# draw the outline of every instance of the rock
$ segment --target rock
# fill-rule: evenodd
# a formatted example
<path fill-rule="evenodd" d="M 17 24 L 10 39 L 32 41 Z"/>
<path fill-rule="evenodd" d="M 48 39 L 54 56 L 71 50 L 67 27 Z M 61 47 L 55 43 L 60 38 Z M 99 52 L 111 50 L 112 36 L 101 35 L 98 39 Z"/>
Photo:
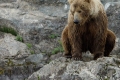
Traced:
<path fill-rule="evenodd" d="M 115 6 L 118 6 L 119 8 L 120 2 L 109 2 L 105 4 L 105 10 L 106 10 L 111 7 L 115 8 Z M 109 10 L 109 12 L 110 12 L 110 11 Z"/>
<path fill-rule="evenodd" d="M 120 0 L 101 0 L 101 1 L 104 5 L 108 2 L 116 2 L 120 1 Z"/>
<path fill-rule="evenodd" d="M 56 53 L 58 54 L 51 55 L 50 60 L 53 60 L 58 59 L 58 58 L 63 56 L 63 53 Z"/>
<path fill-rule="evenodd" d="M 5 51 L 4 52 L 8 51 L 9 52 L 1 56 L 4 57 L 11 57 L 16 56 L 17 58 L 21 58 L 21 57 L 29 55 L 29 52 L 26 45 L 18 41 L 16 41 L 14 36 L 10 34 L 4 34 L 4 38 L 0 39 L 0 46 L 2 49 L 3 50 L 4 48 Z"/>
<path fill-rule="evenodd" d="M 11 34 L 4 33 L 0 32 L 0 34 L 3 34 L 1 35 L 0 36 L 0 80 L 17 80 L 15 79 L 19 80 L 24 79 L 31 74 L 31 72 L 35 71 L 33 69 L 33 68 L 36 69 L 35 65 L 31 64 L 28 64 L 23 60 L 30 55 L 30 53 L 27 46 L 25 46 L 27 45 L 23 43 L 16 40 L 15 41 L 16 37 Z M 26 72 L 28 71 L 32 71 L 27 74 L 26 73 Z M 24 78 L 23 76 L 24 74 Z"/>
<path fill-rule="evenodd" d="M 12 8 L 14 8 L 14 6 L 10 3 L 2 3 L 0 6 L 1 7 Z"/>
<path fill-rule="evenodd" d="M 17 27 L 14 23 L 14 22 L 7 19 L 1 18 L 0 16 L 0 28 L 6 27 L 14 29 L 17 33 L 18 31 Z M 4 17 L 4 16 L 3 15 L 3 17 Z"/>
<path fill-rule="evenodd" d="M 42 62 L 43 59 L 44 61 L 43 56 L 42 54 L 34 54 L 32 55 L 31 55 L 25 59 L 26 62 L 35 63 L 36 64 Z"/>
<path fill-rule="evenodd" d="M 8 76 L 2 75 L 0 78 L 0 80 L 10 80 Z"/>
<path fill-rule="evenodd" d="M 63 3 L 67 2 L 67 0 L 23 0 L 21 1 L 25 1 L 36 4 L 44 4 L 42 3 L 46 4 L 44 3 L 49 4 L 54 4 L 58 3 L 56 4 L 60 3 L 65 4 Z"/>
<path fill-rule="evenodd" d="M 11 53 L 7 50 L 9 49 L 7 49 L 0 47 L 0 59 L 3 59 L 4 57 L 9 55 Z"/>
<path fill-rule="evenodd" d="M 11 8 L 2 6 L 0 8 L 1 25 L 7 24 L 8 28 L 10 23 L 10 27 L 14 28 L 23 38 L 24 40 L 24 42 L 31 43 L 33 45 L 35 52 L 36 53 L 40 53 L 42 52 L 47 53 L 51 53 L 51 50 L 55 48 L 57 46 L 59 39 L 60 41 L 60 36 L 62 31 L 64 27 L 66 22 L 66 18 L 67 14 L 64 10 L 64 6 L 45 5 L 41 5 L 36 7 L 34 6 L 31 5 L 23 1 L 17 0 L 19 1 L 12 3 L 10 3 L 8 4 L 12 6 L 20 6 L 17 8 L 15 7 Z M 58 36 L 54 38 L 54 39 L 50 37 L 52 35 Z M 5 4 L 7 5 L 8 3 L 4 3 L 4 6 Z M 47 44 L 45 45 L 43 45 L 45 43 Z M 47 47 L 46 45 L 50 45 Z M 2 5 L 3 4 L 2 2 L 1 6 Z M 36 8 L 34 9 L 33 9 L 34 7 Z M 10 10 L 10 14 L 9 12 Z M 49 47 L 50 46 L 52 47 Z"/>
<path fill-rule="evenodd" d="M 8 3 L 18 1 L 16 0 L 0 0 L 0 3 Z"/>
<path fill-rule="evenodd" d="M 99 79 L 106 80 L 104 79 L 112 80 L 116 80 L 120 78 L 119 70 L 120 71 L 119 65 L 120 59 L 112 57 L 105 57 L 97 59 L 99 60 L 86 62 L 81 61 L 77 61 L 65 59 L 66 58 L 60 57 L 62 58 L 59 58 L 53 61 L 46 65 L 42 68 L 41 69 L 34 73 L 30 76 L 29 76 L 28 80 L 37 80 L 38 78 L 38 77 L 42 80 L 54 80 L 52 79 L 57 80 L 88 80 L 89 77 L 89 80 L 101 80 Z"/>

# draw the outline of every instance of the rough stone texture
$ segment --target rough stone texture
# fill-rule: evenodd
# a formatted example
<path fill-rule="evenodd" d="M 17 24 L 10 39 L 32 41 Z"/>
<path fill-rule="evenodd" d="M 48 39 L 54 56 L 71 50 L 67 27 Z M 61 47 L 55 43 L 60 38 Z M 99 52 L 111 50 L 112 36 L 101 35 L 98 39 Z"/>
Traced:
<path fill-rule="evenodd" d="M 18 0 L 0 0 L 0 3 L 5 3 L 17 1 Z"/>
<path fill-rule="evenodd" d="M 14 80 L 18 79 L 18 80 L 20 79 L 24 79 L 23 75 L 28 76 L 29 75 L 31 74 L 29 74 L 25 75 L 25 73 L 21 74 L 23 73 L 20 71 L 24 70 L 25 72 L 27 71 L 25 67 L 24 68 L 25 64 L 27 66 L 24 61 L 24 57 L 25 58 L 30 55 L 30 53 L 26 45 L 26 44 L 23 43 L 15 40 L 15 36 L 11 35 L 13 34 L 8 34 L 0 32 L 0 80 Z M 11 74 L 15 74 L 16 75 L 11 75 Z M 22 65 L 24 64 L 24 66 L 20 66 Z"/>
<path fill-rule="evenodd" d="M 4 36 L 1 32 L 0 34 L 1 34 L 0 38 L 2 41 L 0 45 L 4 47 L 0 47 L 0 70 L 0 74 L 3 74 L 1 75 L 0 76 L 0 80 L 23 80 L 25 79 L 34 72 L 44 66 L 44 65 L 49 62 L 46 60 L 50 59 L 46 56 L 45 58 L 41 53 L 46 53 L 44 54 L 45 56 L 48 52 L 50 56 L 51 55 L 51 51 L 56 47 L 59 45 L 60 38 L 61 32 L 64 26 L 66 21 L 66 17 L 65 17 L 67 13 L 65 12 L 64 11 L 64 7 L 61 5 L 56 6 L 52 5 L 43 5 L 37 6 L 39 5 L 33 5 L 24 1 L 18 0 L 16 1 L 11 1 L 10 3 L 6 1 L 0 2 L 0 25 L 1 27 L 5 25 L 7 27 L 9 27 L 15 29 L 23 38 L 24 39 L 24 43 L 22 43 L 21 43 L 17 41 L 17 42 L 26 46 L 26 44 L 23 44 L 26 43 L 29 43 L 33 45 L 32 49 L 38 54 L 30 55 L 26 55 L 27 53 L 26 51 L 25 55 L 18 54 L 18 56 L 16 52 L 21 48 L 16 48 L 21 45 L 19 45 L 12 41 L 15 37 L 13 36 L 6 36 L 7 42 L 6 44 L 3 40 Z M 2 56 L 6 56 L 7 59 L 3 59 L 4 57 Z M 14 46 L 12 48 L 12 42 Z M 55 37 L 50 37 L 53 35 Z M 9 57 L 7 56 L 10 54 L 11 54 Z M 53 10 L 57 10 L 56 12 Z M 11 42 L 10 44 L 9 46 L 9 42 Z M 2 44 L 5 43 L 5 45 Z M 59 15 L 62 14 L 64 15 Z M 14 53 L 12 53 L 13 51 Z M 24 52 L 22 53 L 24 54 Z M 11 48 L 13 49 L 10 49 Z"/>
<path fill-rule="evenodd" d="M 63 3 L 61 4 L 67 3 L 67 0 L 1 0 L 0 3 L 5 3 L 19 1 L 25 1 L 30 3 L 39 4 L 44 4 L 42 3 L 47 4 L 56 4 Z M 102 3 L 105 4 L 108 2 L 116 2 L 120 1 L 120 0 L 101 0 Z"/>
<path fill-rule="evenodd" d="M 1 54 L 1 57 L 5 58 L 5 57 L 14 57 L 14 56 L 18 58 L 20 58 L 22 57 L 25 56 L 25 55 L 28 56 L 30 54 L 27 48 L 27 46 L 24 44 L 20 42 L 15 40 L 15 36 L 12 35 L 12 34 L 4 34 L 4 37 L 0 39 L 0 48 L 1 48 L 1 50 L 6 50 L 2 52 L 5 52 L 4 54 Z M 7 51 L 7 52 L 6 52 Z"/>
<path fill-rule="evenodd" d="M 0 32 L 0 80 L 23 80 L 25 79 L 35 71 L 39 69 L 44 66 L 45 62 L 44 56 L 41 54 L 36 54 L 30 55 L 30 51 L 27 46 L 27 45 L 21 42 L 14 40 L 17 38 L 11 34 L 7 34 L 2 32 Z"/>
<path fill-rule="evenodd" d="M 44 4 L 42 3 L 47 4 L 55 4 L 62 3 L 63 4 L 67 2 L 67 0 L 23 0 L 21 1 L 26 1 L 31 3 L 40 4 Z"/>
<path fill-rule="evenodd" d="M 120 70 L 119 65 L 120 67 L 119 61 L 120 63 L 120 59 L 112 57 L 101 58 L 97 59 L 99 60 L 86 62 L 80 61 L 68 60 L 62 57 L 60 58 L 55 60 L 46 65 L 38 71 L 32 74 L 28 79 L 29 80 L 37 80 L 39 76 L 41 80 L 89 80 L 87 79 L 92 80 L 118 80 L 120 77 L 120 72 L 119 72 Z"/>
<path fill-rule="evenodd" d="M 119 17 L 120 11 L 119 4 L 115 5 L 112 5 L 108 7 L 107 12 L 109 23 L 109 28 L 113 30 L 116 34 L 117 35 L 116 46 L 111 56 L 113 57 L 106 58 L 102 58 L 96 61 L 92 61 L 92 57 L 90 57 L 91 55 L 89 52 L 82 56 L 86 58 L 84 58 L 83 61 L 73 61 L 67 60 L 64 58 L 58 58 L 63 55 L 62 54 L 62 53 L 54 55 L 51 56 L 51 51 L 55 48 L 59 46 L 60 36 L 64 26 L 65 26 L 67 19 L 67 15 L 69 6 L 68 5 L 66 1 L 67 0 L 0 0 L 0 26 L 7 25 L 5 26 L 13 28 L 23 37 L 24 41 L 24 43 L 21 43 L 13 39 L 16 37 L 9 34 L 5 34 L 0 32 L 0 43 L 2 43 L 0 47 L 0 80 L 24 80 L 28 78 L 28 75 L 30 80 L 38 80 L 40 77 L 40 80 L 84 80 L 82 79 L 99 80 L 101 76 L 101 80 L 119 80 L 120 75 L 119 64 L 120 62 L 118 58 L 120 58 L 120 51 L 119 46 L 120 42 L 119 37 L 120 39 L 119 26 L 119 21 L 120 23 Z M 24 53 L 26 49 L 27 49 L 25 43 L 29 43 L 33 45 L 32 49 L 36 52 L 32 55 L 29 55 L 29 53 Z M 17 56 L 15 52 L 19 53 L 19 49 L 22 53 Z M 105 4 L 107 0 L 102 0 L 104 4 Z M 22 48 L 22 49 L 18 46 L 25 46 Z M 55 58 L 56 60 L 51 62 L 51 60 L 54 60 Z M 45 76 L 43 76 L 42 78 L 43 72 Z M 23 52 L 25 55 L 22 55 Z M 50 64 L 46 63 L 50 62 Z M 12 46 L 13 44 L 13 47 L 9 47 Z M 36 72 L 33 74 L 31 73 Z M 45 55 L 48 54 L 50 55 Z"/>
<path fill-rule="evenodd" d="M 5 3 L 1 3 L 0 12 L 1 12 L 0 15 L 1 19 L 0 20 L 1 25 L 7 24 L 5 25 L 10 26 L 8 25 L 12 26 L 16 31 L 20 32 L 19 33 L 23 38 L 25 42 L 29 42 L 29 43 L 33 44 L 34 48 L 36 52 L 34 53 L 47 52 L 45 53 L 50 53 L 52 49 L 58 45 L 58 42 L 60 39 L 61 32 L 63 28 L 65 25 L 66 21 L 66 17 L 64 17 L 68 14 L 65 12 L 64 13 L 64 8 L 61 4 L 60 6 L 46 5 L 37 6 L 37 7 L 31 5 L 23 1 L 18 0 L 18 1 L 13 3 L 9 3 L 9 5 Z M 56 35 L 57 36 L 53 39 L 49 37 L 52 35 Z M 46 46 L 49 45 L 48 47 Z M 14 7 L 11 7 L 12 6 Z M 50 46 L 52 47 L 49 47 Z"/>
<path fill-rule="evenodd" d="M 104 5 L 108 2 L 116 2 L 120 1 L 120 0 L 101 0 L 101 1 Z"/>
<path fill-rule="evenodd" d="M 43 59 L 44 61 L 43 56 L 42 54 L 34 54 L 32 55 L 31 55 L 25 59 L 26 62 L 37 63 L 43 62 L 42 61 Z"/>

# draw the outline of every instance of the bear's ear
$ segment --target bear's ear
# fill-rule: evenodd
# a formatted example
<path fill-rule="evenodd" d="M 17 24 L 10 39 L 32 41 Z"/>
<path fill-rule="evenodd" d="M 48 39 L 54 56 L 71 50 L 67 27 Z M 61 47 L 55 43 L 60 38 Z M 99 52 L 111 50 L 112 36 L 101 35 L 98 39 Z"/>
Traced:
<path fill-rule="evenodd" d="M 75 0 L 68 0 L 69 4 L 70 4 Z"/>
<path fill-rule="evenodd" d="M 84 0 L 89 3 L 92 1 L 90 0 Z"/>

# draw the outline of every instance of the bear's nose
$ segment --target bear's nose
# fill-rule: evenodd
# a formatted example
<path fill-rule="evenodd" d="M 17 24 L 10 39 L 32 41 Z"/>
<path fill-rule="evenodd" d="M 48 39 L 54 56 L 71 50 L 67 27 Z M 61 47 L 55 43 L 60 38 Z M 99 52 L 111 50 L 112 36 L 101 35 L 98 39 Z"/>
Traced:
<path fill-rule="evenodd" d="M 74 20 L 74 23 L 77 24 L 80 22 L 78 20 Z"/>

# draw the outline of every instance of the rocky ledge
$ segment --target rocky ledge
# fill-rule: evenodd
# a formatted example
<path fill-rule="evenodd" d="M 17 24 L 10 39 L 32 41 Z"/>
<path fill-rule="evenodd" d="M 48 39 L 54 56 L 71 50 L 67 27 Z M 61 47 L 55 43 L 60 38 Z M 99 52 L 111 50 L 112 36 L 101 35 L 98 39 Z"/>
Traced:
<path fill-rule="evenodd" d="M 86 62 L 82 61 L 76 61 L 68 59 L 61 57 L 60 58 L 50 62 L 50 63 L 46 65 L 42 68 L 36 72 L 35 72 L 30 76 L 29 76 L 28 80 L 89 80 L 87 79 L 92 80 L 119 80 L 120 78 L 120 59 L 113 57 L 107 57 L 101 58 L 97 59 L 99 60 Z"/>
<path fill-rule="evenodd" d="M 109 24 L 109 29 L 110 29 L 115 32 L 115 33 L 117 37 L 116 41 L 116 45 L 112 53 L 111 52 L 111 57 L 106 57 L 100 58 L 96 61 L 92 60 L 92 57 L 90 57 L 89 53 L 82 56 L 84 57 L 83 61 L 76 61 L 68 59 L 62 57 L 62 53 L 63 51 L 61 46 L 60 39 L 61 33 L 66 23 L 67 19 L 67 12 L 69 7 L 67 4 L 66 0 L 0 0 L 0 80 L 89 80 L 119 80 L 120 76 L 120 27 L 119 29 L 120 23 L 120 3 L 118 2 L 110 2 L 105 5 L 105 8 L 107 13 Z M 109 1 L 116 1 L 114 0 L 101 0 L 104 4 Z M 118 1 L 120 0 L 115 0 Z"/>

